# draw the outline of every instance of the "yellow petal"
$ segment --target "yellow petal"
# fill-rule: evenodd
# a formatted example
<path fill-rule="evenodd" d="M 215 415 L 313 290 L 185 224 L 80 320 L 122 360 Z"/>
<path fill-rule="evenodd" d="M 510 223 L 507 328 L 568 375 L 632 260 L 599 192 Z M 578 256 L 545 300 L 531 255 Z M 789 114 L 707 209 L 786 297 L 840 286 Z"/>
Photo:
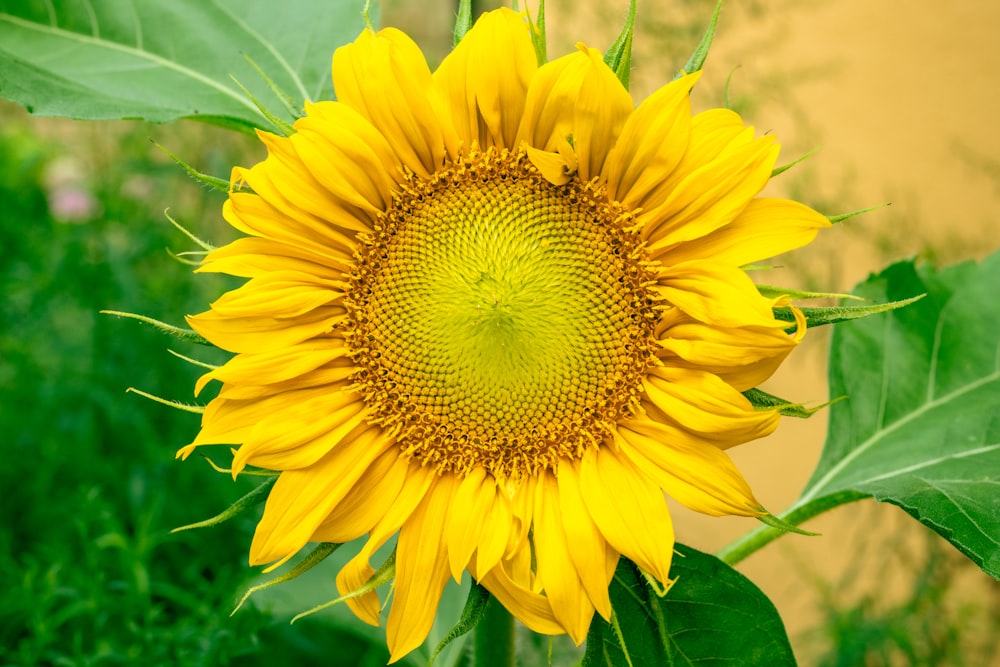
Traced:
<path fill-rule="evenodd" d="M 231 399 L 260 399 L 279 392 L 294 391 L 302 389 L 318 389 L 330 393 L 347 390 L 358 370 L 348 357 L 336 358 L 322 367 L 295 377 L 270 384 L 257 384 L 250 380 L 224 385 L 219 392 L 219 396 Z M 331 336 L 330 340 L 341 340 Z"/>
<path fill-rule="evenodd" d="M 711 162 L 692 171 L 659 203 L 647 207 L 638 217 L 644 228 L 640 235 L 647 241 L 651 256 L 656 258 L 673 245 L 699 238 L 731 222 L 765 186 L 770 177 L 779 149 L 772 137 L 753 138 L 753 128 L 748 128 Z"/>
<path fill-rule="evenodd" d="M 451 116 L 459 136 L 467 148 L 476 143 L 484 149 L 490 146 L 513 149 L 524 106 L 528 83 L 537 68 L 536 58 L 529 34 L 529 27 L 524 15 L 505 8 L 484 13 L 456 47 L 443 61 L 434 74 L 434 82 L 451 109 Z M 496 60 L 502 53 L 503 66 L 482 66 Z"/>
<path fill-rule="evenodd" d="M 450 112 L 443 100 L 436 99 L 432 76 L 424 57 L 415 43 L 399 30 L 388 28 L 375 33 L 366 30 L 352 43 L 337 49 L 333 58 L 333 78 L 337 99 L 355 110 L 380 131 L 395 152 L 400 162 L 419 176 L 426 178 L 444 164 L 449 152 L 457 155 L 458 137 L 451 123 Z"/>
<path fill-rule="evenodd" d="M 458 479 L 449 473 L 438 477 L 422 501 L 400 529 L 396 555 L 396 567 L 393 600 L 386 626 L 387 642 L 391 654 L 390 663 L 398 660 L 424 642 L 433 624 L 440 598 L 449 576 L 448 560 L 444 537 L 444 528 L 447 515 L 452 509 L 452 499 L 458 486 Z"/>
<path fill-rule="evenodd" d="M 754 497 L 746 481 L 726 454 L 712 444 L 701 441 L 683 429 L 674 428 L 648 420 L 635 419 L 619 424 L 618 433 L 621 450 L 632 462 L 672 497 L 693 510 L 712 515 L 734 515 L 754 516 L 759 514 L 760 504 Z"/>
<path fill-rule="evenodd" d="M 602 176 L 607 183 L 610 198 L 624 203 L 631 208 L 647 208 L 647 195 L 672 173 L 687 151 L 691 124 L 690 91 L 700 77 L 700 72 L 685 75 L 664 86 L 643 101 L 628 118 L 605 164 Z"/>
<path fill-rule="evenodd" d="M 503 567 L 498 565 L 490 570 L 480 579 L 480 583 L 489 590 L 491 594 L 499 600 L 504 607 L 522 623 L 535 632 L 552 635 L 564 634 L 564 630 L 555 617 L 547 598 L 513 581 Z"/>
<path fill-rule="evenodd" d="M 334 359 L 343 358 L 348 354 L 348 349 L 341 338 L 322 338 L 304 342 L 287 348 L 275 350 L 266 353 L 237 355 L 222 366 L 211 371 L 200 377 L 196 384 L 195 391 L 196 396 L 209 381 L 236 382 L 259 385 L 267 385 L 284 381 L 314 370 Z"/>
<path fill-rule="evenodd" d="M 269 273 L 252 279 L 239 288 L 228 292 L 210 305 L 214 313 L 223 317 L 266 317 L 282 319 L 294 319 L 325 305 L 339 303 L 343 296 L 344 283 L 326 281 L 310 275 L 286 270 Z"/>
<path fill-rule="evenodd" d="M 587 596 L 570 554 L 594 545 L 569 544 L 563 529 L 562 520 L 565 510 L 560 504 L 559 488 L 553 475 L 543 471 L 536 495 L 536 503 L 533 539 L 535 548 L 536 572 L 555 616 L 573 641 L 579 645 L 585 639 L 595 607 Z M 603 544 L 599 544 L 600 550 L 596 553 L 603 571 L 604 552 Z"/>
<path fill-rule="evenodd" d="M 265 195 L 242 192 L 233 192 L 223 207 L 223 216 L 233 227 L 246 234 L 285 242 L 308 250 L 321 257 L 330 257 L 336 260 L 351 259 L 357 246 L 352 233 L 348 228 L 311 215 L 288 203 L 274 187 L 265 173 L 256 181 L 264 190 Z"/>
<path fill-rule="evenodd" d="M 244 441 L 259 422 L 272 414 L 294 409 L 301 404 L 303 397 L 302 392 L 283 392 L 257 400 L 250 401 L 230 400 L 223 397 L 218 397 L 209 402 L 202 416 L 202 427 L 192 444 L 196 446 L 207 444 L 238 444 Z"/>
<path fill-rule="evenodd" d="M 404 484 L 396 500 L 373 528 L 367 541 L 356 556 L 346 563 L 337 575 L 336 584 L 341 595 L 345 595 L 356 590 L 366 583 L 375 571 L 371 566 L 370 560 L 374 553 L 394 535 L 411 515 L 425 496 L 436 476 L 435 470 L 410 461 Z M 348 606 L 362 621 L 378 627 L 380 608 L 378 597 L 374 590 L 367 594 L 346 600 Z"/>
<path fill-rule="evenodd" d="M 289 138 L 298 158 L 318 184 L 337 200 L 359 209 L 372 216 L 379 211 L 385 210 L 391 202 L 391 191 L 401 174 L 390 145 L 378 131 L 347 105 L 331 102 L 324 102 L 317 105 L 306 104 L 307 116 L 295 122 L 296 133 Z M 313 115 L 320 104 L 326 108 L 322 115 Z"/>
<path fill-rule="evenodd" d="M 522 141 L 535 148 L 550 152 L 556 151 L 561 141 L 570 141 L 579 160 L 579 177 L 586 182 L 600 174 L 607 156 L 633 108 L 631 97 L 597 51 L 577 44 L 579 51 L 550 62 L 538 69 L 529 86 L 523 119 L 518 132 L 518 145 Z"/>
<path fill-rule="evenodd" d="M 524 147 L 529 159 L 547 181 L 555 185 L 565 185 L 576 173 L 579 165 L 577 155 L 567 141 L 562 140 L 554 153 L 545 151 L 526 145 Z"/>
<path fill-rule="evenodd" d="M 672 523 L 661 489 L 638 471 L 626 460 L 622 460 L 609 446 L 588 450 L 580 461 L 579 470 L 580 491 L 588 511 L 609 544 L 644 570 L 662 582 L 668 581 L 674 541 Z"/>
<path fill-rule="evenodd" d="M 371 429 L 363 436 L 335 448 L 314 465 L 304 469 L 283 472 L 271 490 L 261 519 L 257 526 L 250 550 L 250 564 L 254 565 L 274 561 L 296 552 L 307 543 L 315 530 L 342 499 L 372 463 L 391 444 L 379 435 L 377 429 Z"/>
<path fill-rule="evenodd" d="M 672 264 L 658 268 L 658 283 L 652 287 L 668 302 L 696 320 L 720 326 L 737 327 L 753 325 L 783 329 L 788 324 L 774 318 L 772 310 L 773 301 L 763 297 L 745 272 L 737 267 L 706 261 Z"/>
<path fill-rule="evenodd" d="M 297 149 L 309 147 L 309 138 L 297 134 L 290 137 L 283 137 L 258 130 L 258 136 L 268 149 L 268 158 L 247 172 L 246 179 L 252 188 L 258 172 L 267 172 L 268 182 L 274 184 L 284 198 L 309 214 L 325 220 L 337 220 L 347 229 L 355 231 L 370 231 L 371 215 L 378 209 L 372 202 L 365 199 L 360 193 L 344 184 L 345 177 L 337 172 L 343 170 L 343 166 L 331 175 L 341 181 L 335 192 L 324 186 L 315 176 Z M 354 168 L 374 167 L 363 163 Z"/>
<path fill-rule="evenodd" d="M 314 532 L 309 541 L 316 542 L 345 543 L 370 532 L 379 520 L 390 510 L 404 484 L 409 462 L 401 457 L 395 447 L 389 447 L 367 469 L 362 476 Z"/>
<path fill-rule="evenodd" d="M 739 391 L 755 387 L 768 378 L 797 344 L 796 338 L 785 333 L 783 329 L 762 327 L 724 327 L 706 324 L 692 320 L 687 320 L 667 328 L 659 334 L 660 356 L 668 365 L 682 366 L 715 374 Z"/>
<path fill-rule="evenodd" d="M 513 516 L 507 498 L 498 492 L 494 498 L 484 521 L 485 528 L 478 543 L 475 560 L 475 566 L 478 572 L 488 571 L 497 565 L 503 556 L 507 546 L 512 529 Z"/>
<path fill-rule="evenodd" d="M 678 424 L 686 430 L 709 440 L 724 448 L 768 435 L 778 426 L 779 414 L 775 411 L 756 411 L 745 397 L 718 377 L 706 372 L 683 368 L 656 366 L 643 382 L 645 399 L 658 410 L 657 421 Z"/>
<path fill-rule="evenodd" d="M 288 347 L 332 330 L 347 319 L 347 310 L 341 306 L 323 306 L 293 319 L 280 319 L 265 316 L 229 317 L 210 311 L 185 318 L 189 325 L 196 331 L 218 347 L 231 352 L 240 353 L 266 352 Z"/>
<path fill-rule="evenodd" d="M 664 253 L 660 260 L 666 263 L 676 263 L 699 259 L 710 259 L 717 262 L 740 266 L 775 256 L 805 245 L 814 239 L 819 229 L 831 226 L 829 219 L 804 205 L 790 200 L 761 198 L 752 200 L 744 210 L 730 223 L 706 236 L 680 245 Z"/>
<path fill-rule="evenodd" d="M 608 571 L 607 543 L 587 511 L 581 494 L 578 469 L 576 465 L 565 461 L 560 464 L 557 477 L 562 526 L 565 533 L 567 544 L 572 545 L 569 551 L 570 558 L 582 584 L 593 605 L 605 620 L 609 620 L 612 609 L 608 589 L 615 568 L 613 564 Z M 614 563 L 617 564 L 617 552 L 613 552 Z"/>
<path fill-rule="evenodd" d="M 251 278 L 279 270 L 290 270 L 298 272 L 310 273 L 320 279 L 333 280 L 343 280 L 350 266 L 346 258 L 335 258 L 315 253 L 311 250 L 282 241 L 270 239 L 250 237 L 241 237 L 222 247 L 213 250 L 204 259 L 195 272 L 207 272 L 224 273 L 235 276 Z"/>
<path fill-rule="evenodd" d="M 448 549 L 449 562 L 452 576 L 459 582 L 474 552 L 481 548 L 481 540 L 485 535 L 492 545 L 491 552 L 487 557 L 495 557 L 494 564 L 502 555 L 502 551 L 507 541 L 509 530 L 509 521 L 504 524 L 498 524 L 493 521 L 493 507 L 495 503 L 504 503 L 503 498 L 498 498 L 495 480 L 482 468 L 475 468 L 461 482 L 456 493 L 453 506 L 449 512 L 445 532 L 445 538 Z"/>
<path fill-rule="evenodd" d="M 289 168 L 290 163 L 282 163 L 272 155 L 265 160 L 246 170 L 244 174 L 245 181 L 253 189 L 254 194 L 234 192 L 229 195 L 237 210 L 247 210 L 244 200 L 247 196 L 258 196 L 284 215 L 307 227 L 312 234 L 330 236 L 330 243 L 339 243 L 345 247 L 352 247 L 355 232 L 368 230 L 372 220 L 364 211 L 333 200 L 318 193 L 319 186 L 306 172 L 300 161 L 296 162 L 296 169 Z"/>
<path fill-rule="evenodd" d="M 343 442 L 347 442 L 365 432 L 370 411 L 354 392 L 343 390 L 332 390 L 328 392 L 302 391 L 309 399 L 282 413 L 270 414 L 252 428 L 233 457 L 232 467 L 235 474 L 248 465 L 279 470 L 293 470 L 311 466 L 328 452 Z"/>

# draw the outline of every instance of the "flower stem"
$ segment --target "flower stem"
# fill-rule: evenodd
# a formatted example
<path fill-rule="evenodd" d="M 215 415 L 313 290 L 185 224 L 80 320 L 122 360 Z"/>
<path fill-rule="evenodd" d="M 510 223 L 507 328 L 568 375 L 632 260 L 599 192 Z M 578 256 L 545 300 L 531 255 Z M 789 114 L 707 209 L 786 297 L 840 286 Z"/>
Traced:
<path fill-rule="evenodd" d="M 476 627 L 475 634 L 475 667 L 516 667 L 515 650 L 515 625 L 513 616 L 508 612 L 498 600 L 491 598 L 488 603 L 482 619 Z"/>
<path fill-rule="evenodd" d="M 734 565 L 772 541 L 783 535 L 786 531 L 771 526 L 761 525 L 745 534 L 719 551 L 715 556 L 729 565 Z M 789 524 L 797 526 L 814 517 L 835 507 L 869 497 L 870 495 L 851 490 L 847 490 L 823 496 L 809 501 L 800 507 L 794 507 L 783 514 L 780 518 Z"/>

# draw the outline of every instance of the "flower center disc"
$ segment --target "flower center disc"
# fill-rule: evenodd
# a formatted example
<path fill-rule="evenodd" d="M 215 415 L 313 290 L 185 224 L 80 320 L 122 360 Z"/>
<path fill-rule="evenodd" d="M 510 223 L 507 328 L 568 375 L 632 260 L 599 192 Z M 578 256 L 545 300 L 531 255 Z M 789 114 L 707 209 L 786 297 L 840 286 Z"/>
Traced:
<path fill-rule="evenodd" d="M 425 181 L 410 176 L 371 236 L 363 240 L 347 301 L 352 321 L 348 337 L 359 372 L 357 386 L 374 409 L 375 420 L 394 432 L 404 452 L 440 469 L 464 474 L 480 466 L 502 479 L 554 467 L 561 457 L 578 458 L 588 446 L 600 444 L 621 414 L 634 408 L 643 373 L 652 359 L 652 333 L 659 314 L 646 285 L 649 279 L 635 236 L 626 230 L 632 216 L 617 204 L 609 204 L 598 187 L 575 180 L 558 187 L 545 180 L 523 154 L 492 150 L 473 153 Z"/>

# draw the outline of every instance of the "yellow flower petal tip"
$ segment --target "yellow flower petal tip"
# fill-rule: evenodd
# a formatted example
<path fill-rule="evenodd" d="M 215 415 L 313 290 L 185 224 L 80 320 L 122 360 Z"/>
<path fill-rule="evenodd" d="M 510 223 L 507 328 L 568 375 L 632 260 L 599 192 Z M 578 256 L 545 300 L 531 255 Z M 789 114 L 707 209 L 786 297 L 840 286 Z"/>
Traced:
<path fill-rule="evenodd" d="M 365 32 L 333 57 L 338 101 L 308 104 L 292 138 L 261 134 L 269 156 L 251 169 L 234 169 L 225 219 L 247 236 L 208 254 L 204 268 L 249 279 L 188 321 L 202 336 L 236 356 L 198 382 L 221 381 L 221 392 L 205 409 L 201 432 L 179 457 L 206 443 L 237 445 L 233 471 L 248 465 L 280 472 L 253 540 L 254 562 L 283 561 L 310 541 L 341 542 L 368 535 L 368 542 L 337 580 L 346 595 L 371 576 L 370 558 L 390 537 L 399 534 L 388 640 L 394 661 L 425 641 L 445 582 L 467 569 L 528 628 L 583 639 L 595 611 L 610 617 L 609 584 L 619 557 L 626 556 L 667 587 L 674 536 L 663 493 L 707 514 L 757 515 L 760 506 L 724 450 L 773 431 L 778 412 L 759 412 L 740 394 L 771 375 L 806 331 L 802 325 L 790 336 L 740 266 L 807 244 L 823 225 L 819 215 L 797 203 L 757 197 L 772 171 L 776 150 L 771 139 L 758 139 L 733 112 L 718 110 L 692 116 L 688 97 L 698 72 L 668 84 L 637 106 L 596 51 L 587 48 L 538 68 L 524 17 L 503 9 L 481 18 L 435 73 L 430 71 L 415 44 L 399 31 Z M 348 603 L 366 622 L 379 622 L 380 602 L 373 591 Z"/>

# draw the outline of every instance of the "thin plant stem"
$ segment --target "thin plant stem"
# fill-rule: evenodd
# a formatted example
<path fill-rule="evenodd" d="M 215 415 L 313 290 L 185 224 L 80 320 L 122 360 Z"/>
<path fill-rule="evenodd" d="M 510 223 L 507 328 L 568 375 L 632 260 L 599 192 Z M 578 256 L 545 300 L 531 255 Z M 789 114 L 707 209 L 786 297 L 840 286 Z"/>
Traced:
<path fill-rule="evenodd" d="M 771 526 L 762 525 L 745 534 L 719 551 L 716 555 L 722 561 L 730 565 L 734 565 L 787 532 Z M 835 507 L 871 496 L 858 492 L 849 490 L 834 493 L 814 499 L 799 507 L 793 507 L 779 518 L 792 525 L 797 526 Z"/>
<path fill-rule="evenodd" d="M 475 657 L 474 667 L 516 667 L 515 648 L 515 625 L 514 618 L 497 599 L 491 598 L 488 603 L 482 619 L 476 627 L 474 643 Z"/>

